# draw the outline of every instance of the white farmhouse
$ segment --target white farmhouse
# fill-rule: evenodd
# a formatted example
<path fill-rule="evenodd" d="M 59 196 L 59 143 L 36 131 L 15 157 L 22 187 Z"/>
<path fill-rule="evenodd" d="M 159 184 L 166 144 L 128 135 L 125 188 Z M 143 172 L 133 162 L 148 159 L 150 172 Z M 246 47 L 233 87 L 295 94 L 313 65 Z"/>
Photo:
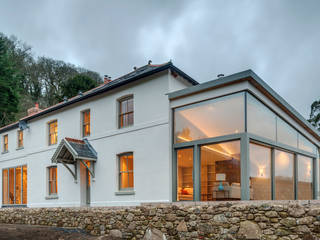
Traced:
<path fill-rule="evenodd" d="M 146 202 L 246 200 L 262 200 L 313 199 L 318 198 L 320 136 L 318 132 L 298 113 L 255 74 L 250 70 L 200 84 L 169 62 L 161 65 L 146 65 L 113 81 L 107 80 L 101 86 L 43 110 L 36 106 L 28 111 L 28 115 L 17 122 L 0 129 L 0 142 L 1 152 L 0 159 L 1 179 L 0 192 L 2 199 L 0 206 L 52 207 L 136 205 Z"/>

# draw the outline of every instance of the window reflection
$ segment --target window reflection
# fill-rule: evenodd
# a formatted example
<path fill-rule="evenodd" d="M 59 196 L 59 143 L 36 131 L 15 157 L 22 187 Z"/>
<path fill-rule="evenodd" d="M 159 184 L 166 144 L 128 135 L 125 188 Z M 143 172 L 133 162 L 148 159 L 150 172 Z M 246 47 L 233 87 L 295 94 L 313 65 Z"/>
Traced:
<path fill-rule="evenodd" d="M 293 200 L 294 198 L 294 155 L 283 151 L 275 150 L 275 199 L 278 200 Z"/>
<path fill-rule="evenodd" d="M 201 147 L 201 201 L 207 201 L 232 200 L 240 200 L 241 196 L 240 173 L 240 141 L 232 141 L 223 143 L 207 145 Z"/>
<path fill-rule="evenodd" d="M 299 138 L 298 143 L 298 145 L 299 149 L 300 149 L 316 154 L 317 150 L 316 146 L 311 143 L 310 141 L 300 134 L 299 133 L 298 140 Z"/>
<path fill-rule="evenodd" d="M 193 200 L 193 151 L 192 147 L 187 149 L 183 149 L 177 150 L 177 200 L 180 201 Z"/>
<path fill-rule="evenodd" d="M 248 94 L 247 97 L 247 124 L 248 132 L 258 135 L 262 137 L 270 139 L 276 141 L 276 115 L 263 104 L 250 94 Z"/>
<path fill-rule="evenodd" d="M 257 144 L 250 143 L 250 190 L 251 194 L 250 199 L 255 200 L 271 200 L 272 196 L 271 195 L 271 149 Z"/>
<path fill-rule="evenodd" d="M 244 93 L 240 93 L 215 99 L 192 105 L 186 108 L 175 110 L 174 129 L 175 127 L 175 143 L 182 142 L 191 141 L 206 138 L 214 137 L 243 132 L 244 130 Z"/>
<path fill-rule="evenodd" d="M 313 174 L 312 167 L 312 158 L 307 157 L 299 155 L 297 160 L 298 162 L 298 199 L 301 200 L 309 200 L 313 199 L 313 182 L 312 178 Z"/>
<path fill-rule="evenodd" d="M 298 132 L 294 129 L 288 124 L 284 121 L 278 117 L 277 118 L 277 141 L 281 143 L 289 145 L 293 147 L 297 148 L 298 142 Z"/>

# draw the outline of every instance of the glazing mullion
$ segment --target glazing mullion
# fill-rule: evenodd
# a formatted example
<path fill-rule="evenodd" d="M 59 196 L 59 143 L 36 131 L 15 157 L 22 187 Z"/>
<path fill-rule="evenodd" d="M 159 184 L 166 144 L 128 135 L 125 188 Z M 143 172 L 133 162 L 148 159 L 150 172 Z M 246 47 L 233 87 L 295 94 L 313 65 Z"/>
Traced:
<path fill-rule="evenodd" d="M 297 155 L 298 154 L 294 153 L 294 199 L 297 200 L 298 198 L 298 186 L 299 188 L 298 179 L 299 175 L 298 174 L 298 160 Z"/>
<path fill-rule="evenodd" d="M 271 197 L 272 195 L 271 199 L 274 200 L 275 200 L 276 196 L 275 195 L 275 149 L 273 148 L 271 148 Z"/>

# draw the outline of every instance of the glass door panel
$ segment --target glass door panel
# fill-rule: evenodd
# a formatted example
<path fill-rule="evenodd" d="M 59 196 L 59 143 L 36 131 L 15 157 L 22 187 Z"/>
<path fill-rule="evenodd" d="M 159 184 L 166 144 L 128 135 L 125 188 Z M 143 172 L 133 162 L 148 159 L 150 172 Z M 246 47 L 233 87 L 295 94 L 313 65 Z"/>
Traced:
<path fill-rule="evenodd" d="M 240 178 L 241 174 L 240 167 L 240 141 L 231 141 L 227 142 L 207 145 L 201 146 L 201 201 L 241 200 L 241 184 Z"/>
<path fill-rule="evenodd" d="M 294 200 L 294 156 L 293 154 L 278 150 L 275 150 L 275 200 Z"/>
<path fill-rule="evenodd" d="M 177 150 L 177 201 L 189 201 L 194 199 L 193 188 L 193 148 L 189 148 L 185 149 L 181 149 Z"/>

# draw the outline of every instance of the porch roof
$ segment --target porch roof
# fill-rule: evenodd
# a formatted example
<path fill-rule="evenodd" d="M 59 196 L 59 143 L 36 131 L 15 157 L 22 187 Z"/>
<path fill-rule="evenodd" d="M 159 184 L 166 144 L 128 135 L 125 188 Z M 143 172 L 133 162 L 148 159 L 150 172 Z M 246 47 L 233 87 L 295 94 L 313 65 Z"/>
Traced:
<path fill-rule="evenodd" d="M 52 162 L 62 162 L 67 164 L 71 164 L 75 163 L 76 160 L 85 160 L 96 161 L 97 159 L 97 153 L 91 145 L 87 139 L 80 140 L 66 137 L 67 138 L 62 139 L 52 158 Z"/>

